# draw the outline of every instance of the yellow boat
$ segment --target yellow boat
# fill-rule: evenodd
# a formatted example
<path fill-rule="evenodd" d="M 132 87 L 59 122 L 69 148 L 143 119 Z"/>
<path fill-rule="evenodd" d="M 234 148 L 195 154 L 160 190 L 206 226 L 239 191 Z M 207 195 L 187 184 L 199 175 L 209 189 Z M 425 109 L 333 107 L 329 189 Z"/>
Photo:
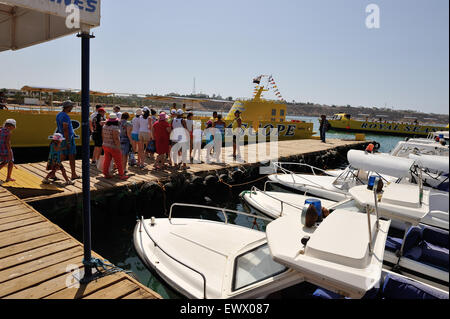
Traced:
<path fill-rule="evenodd" d="M 286 120 L 287 110 L 286 104 L 283 99 L 279 101 L 263 99 L 262 96 L 263 92 L 269 91 L 268 86 L 260 85 L 260 81 L 255 89 L 255 93 L 253 98 L 248 100 L 243 99 L 239 99 L 235 101 L 228 113 L 224 118 L 227 128 L 231 128 L 235 116 L 234 114 L 238 109 L 241 113 L 242 126 L 246 129 L 246 136 L 251 135 L 255 135 L 256 131 L 255 128 L 263 128 L 266 136 L 270 136 L 270 129 L 275 130 L 275 134 L 278 136 L 278 140 L 301 139 L 308 139 L 317 133 L 313 131 L 313 123 L 296 120 Z M 199 116 L 195 116 L 193 120 L 201 121 L 201 128 L 205 129 L 207 123 L 212 117 Z M 172 98 L 173 101 L 188 101 L 192 103 L 202 101 L 202 99 L 194 99 Z M 154 97 L 148 97 L 149 100 L 169 101 L 170 97 Z M 258 79 L 268 76 L 263 75 Z"/>
<path fill-rule="evenodd" d="M 50 143 L 50 137 L 55 133 L 57 128 L 56 123 L 56 116 L 60 111 L 48 111 L 38 107 L 15 107 L 15 109 L 9 106 L 10 109 L 6 110 L 0 110 L 0 126 L 4 123 L 6 119 L 15 119 L 17 123 L 17 127 L 11 136 L 11 144 L 13 148 L 42 147 L 48 147 Z M 76 145 L 81 147 L 81 113 L 77 112 L 73 112 L 69 114 L 72 121 L 72 125 L 74 129 Z"/>
<path fill-rule="evenodd" d="M 352 119 L 351 115 L 346 113 L 340 113 L 334 115 L 331 119 L 327 119 L 330 125 L 330 129 L 334 130 L 350 132 L 359 132 L 381 134 L 407 136 L 428 136 L 429 133 L 439 131 L 444 131 L 448 130 L 448 126 L 430 125 L 419 124 L 417 121 L 411 123 L 407 122 L 389 121 L 380 118 L 377 120 L 370 120 L 367 118 L 364 120 L 360 120 Z"/>

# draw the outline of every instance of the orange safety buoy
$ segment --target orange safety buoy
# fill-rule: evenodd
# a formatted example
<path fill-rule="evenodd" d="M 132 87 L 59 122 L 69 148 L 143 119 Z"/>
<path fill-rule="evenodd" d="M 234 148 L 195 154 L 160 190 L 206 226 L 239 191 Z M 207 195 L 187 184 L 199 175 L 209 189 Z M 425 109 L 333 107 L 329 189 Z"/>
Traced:
<path fill-rule="evenodd" d="M 371 152 L 369 153 L 373 152 L 374 146 L 375 145 L 371 143 L 367 146 L 366 151 L 367 152 Z"/>

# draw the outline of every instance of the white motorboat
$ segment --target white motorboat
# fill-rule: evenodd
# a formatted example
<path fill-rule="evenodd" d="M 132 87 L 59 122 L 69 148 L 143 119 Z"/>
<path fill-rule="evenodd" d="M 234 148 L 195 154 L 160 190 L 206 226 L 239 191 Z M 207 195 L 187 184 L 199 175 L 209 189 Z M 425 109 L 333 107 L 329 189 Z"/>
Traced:
<path fill-rule="evenodd" d="M 254 187 L 249 191 L 245 191 L 241 192 L 240 197 L 253 208 L 271 218 L 277 218 L 287 214 L 298 214 L 302 212 L 304 205 L 306 199 L 318 199 L 294 193 L 260 190 Z M 329 207 L 335 204 L 335 201 L 325 200 L 321 199 L 321 202 L 324 207 Z"/>
<path fill-rule="evenodd" d="M 339 201 L 350 198 L 348 191 L 351 187 L 359 185 L 367 185 L 368 181 L 371 176 L 380 176 L 387 182 L 393 182 L 406 177 L 410 176 L 414 165 L 414 160 L 405 158 L 399 158 L 391 156 L 387 154 L 370 154 L 363 151 L 350 150 L 347 155 L 348 160 L 350 164 L 342 173 L 337 176 L 329 175 L 327 171 L 314 168 L 313 175 L 307 174 L 297 174 L 283 167 L 287 165 L 306 165 L 298 163 L 280 163 L 278 162 L 273 164 L 276 168 L 282 171 L 282 174 L 273 174 L 268 176 L 270 181 L 294 190 L 315 196 L 335 201 Z M 316 171 L 321 172 L 326 175 L 317 175 Z"/>
<path fill-rule="evenodd" d="M 153 269 L 177 291 L 190 298 L 262 298 L 272 293 L 305 281 L 310 282 L 348 297 L 359 298 L 378 284 L 382 271 L 382 258 L 390 222 L 367 217 L 364 213 L 341 210 L 334 212 L 320 223 L 308 228 L 302 223 L 300 214 L 288 214 L 273 221 L 267 225 L 266 233 L 228 223 L 227 214 L 239 214 L 252 218 L 261 218 L 254 215 L 213 207 L 184 204 L 173 204 L 168 218 L 160 219 L 139 220 L 134 230 L 134 242 L 137 253 L 148 267 Z M 223 213 L 223 222 L 200 219 L 172 218 L 172 210 L 177 206 L 185 209 L 195 207 Z"/>
<path fill-rule="evenodd" d="M 304 281 L 303 275 L 273 261 L 268 249 L 265 233 L 244 227 L 227 223 L 227 214 L 237 214 L 247 216 L 244 213 L 204 206 L 184 204 L 174 204 L 171 208 L 169 218 L 162 218 L 146 220 L 142 219 L 137 222 L 134 233 L 134 243 L 136 251 L 146 266 L 154 270 L 171 286 L 182 295 L 194 299 L 262 298 L 272 293 L 297 284 Z M 224 222 L 220 222 L 200 219 L 172 218 L 172 211 L 175 206 L 181 206 L 185 209 L 194 207 L 214 212 L 221 211 L 224 215 Z M 252 218 L 262 218 L 252 215 L 247 215 Z"/>
<path fill-rule="evenodd" d="M 416 154 L 409 154 L 407 158 L 413 159 L 418 166 L 422 168 L 422 179 L 425 184 L 430 186 L 430 187 L 449 192 L 449 158 L 447 157 L 434 155 Z"/>
<path fill-rule="evenodd" d="M 385 253 L 385 261 L 394 268 L 433 282 L 448 290 L 449 282 L 449 234 L 448 230 L 449 214 L 449 200 L 448 193 L 439 192 L 423 188 L 420 179 L 418 185 L 406 184 L 388 184 L 383 191 L 377 194 L 376 190 L 372 191 L 363 186 L 352 187 L 349 191 L 357 206 L 370 210 L 374 210 L 383 217 L 391 219 L 398 224 L 403 224 L 405 229 L 403 238 L 398 238 L 387 241 L 394 243 Z M 441 227 L 446 229 L 436 228 L 430 225 Z"/>
<path fill-rule="evenodd" d="M 397 157 L 382 153 L 378 154 L 372 154 L 362 151 L 350 150 L 347 155 L 349 166 L 338 175 L 335 170 L 332 175 L 327 171 L 312 167 L 313 175 L 295 173 L 285 168 L 286 165 L 311 166 L 300 163 L 283 163 L 277 162 L 272 165 L 282 172 L 281 174 L 273 174 L 268 176 L 270 181 L 281 185 L 298 192 L 302 192 L 330 200 L 339 201 L 352 197 L 348 194 L 348 190 L 352 187 L 360 185 L 367 185 L 368 181 L 371 176 L 381 176 L 385 182 L 410 183 L 417 183 L 418 175 L 422 174 L 422 181 L 427 185 L 444 191 L 448 191 L 449 184 L 448 180 L 449 168 L 448 157 L 432 155 L 422 155 L 410 154 L 408 158 L 404 157 Z M 317 175 L 319 171 L 324 175 Z"/>
<path fill-rule="evenodd" d="M 414 138 L 403 141 L 399 141 L 389 154 L 392 156 L 404 157 L 408 157 L 409 154 L 421 154 L 426 155 L 449 156 L 449 149 L 448 145 L 443 145 L 433 139 L 427 138 Z"/>
<path fill-rule="evenodd" d="M 394 235 L 388 238 L 384 259 L 387 266 L 395 268 L 423 280 L 430 280 L 435 286 L 444 287 L 448 290 L 448 258 L 449 200 L 448 193 L 440 192 L 433 189 L 421 189 L 420 185 L 404 184 L 388 184 L 382 194 L 374 194 L 374 190 L 368 190 L 366 186 L 358 186 L 351 188 L 349 192 L 353 198 L 338 202 L 322 201 L 321 205 L 330 211 L 339 210 L 362 212 L 376 212 L 380 216 L 391 220 L 391 231 Z M 291 193 L 287 196 L 279 196 L 281 192 L 273 192 L 261 191 L 254 187 L 251 191 L 241 193 L 242 199 L 259 211 L 273 218 L 301 213 L 308 201 L 318 200 L 309 196 Z M 426 229 L 424 238 L 409 233 L 412 225 L 417 225 L 422 229 Z M 437 241 L 429 240 L 434 236 L 447 239 Z M 407 249 L 402 248 L 405 241 Z M 404 236 L 399 235 L 403 230 Z M 447 260 L 446 264 L 442 260 Z"/>

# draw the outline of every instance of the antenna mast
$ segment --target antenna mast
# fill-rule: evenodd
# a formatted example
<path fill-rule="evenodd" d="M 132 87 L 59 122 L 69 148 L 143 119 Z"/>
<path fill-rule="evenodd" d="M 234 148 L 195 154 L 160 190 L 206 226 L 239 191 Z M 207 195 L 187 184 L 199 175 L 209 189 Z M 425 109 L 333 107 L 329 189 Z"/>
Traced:
<path fill-rule="evenodd" d="M 193 81 L 193 95 L 197 94 L 196 93 L 196 80 L 194 76 Z"/>

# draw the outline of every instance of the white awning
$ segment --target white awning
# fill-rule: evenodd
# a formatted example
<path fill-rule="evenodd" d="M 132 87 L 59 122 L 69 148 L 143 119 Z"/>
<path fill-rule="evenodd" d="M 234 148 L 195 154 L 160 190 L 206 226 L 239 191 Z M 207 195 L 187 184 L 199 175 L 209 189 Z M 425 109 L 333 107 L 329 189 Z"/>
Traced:
<path fill-rule="evenodd" d="M 0 51 L 11 50 L 16 50 L 55 39 L 61 37 L 79 32 L 81 30 L 86 31 L 100 25 L 100 8 L 101 0 L 0 0 Z"/>

